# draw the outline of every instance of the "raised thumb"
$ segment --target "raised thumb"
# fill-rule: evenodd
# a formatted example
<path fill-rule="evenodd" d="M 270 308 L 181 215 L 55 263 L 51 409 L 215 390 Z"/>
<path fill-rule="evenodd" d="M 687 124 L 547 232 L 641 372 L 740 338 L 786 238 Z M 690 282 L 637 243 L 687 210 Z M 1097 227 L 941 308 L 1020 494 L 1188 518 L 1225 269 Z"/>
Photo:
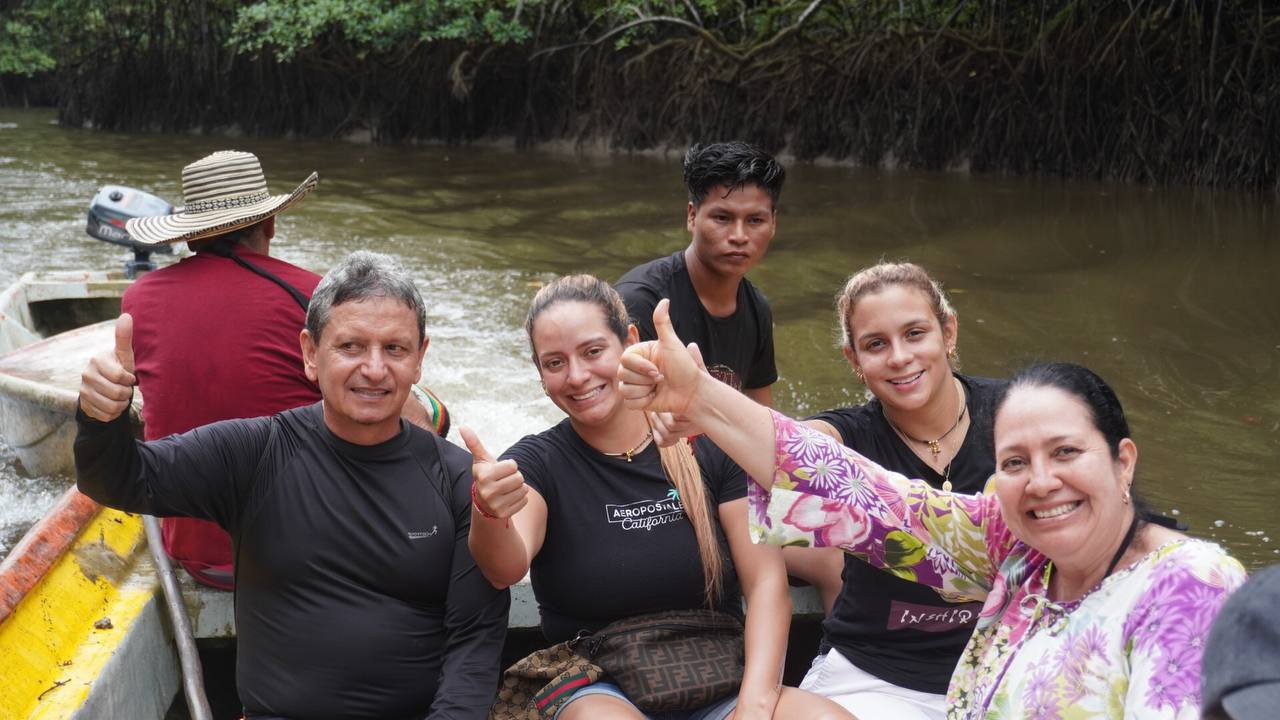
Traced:
<path fill-rule="evenodd" d="M 668 345 L 674 342 L 677 346 L 684 347 L 679 339 L 670 320 L 669 310 L 670 300 L 664 297 L 655 307 L 653 314 L 653 322 L 657 339 L 661 345 Z"/>
<path fill-rule="evenodd" d="M 126 372 L 132 373 L 135 371 L 134 354 L 132 346 L 133 328 L 133 320 L 130 314 L 122 313 L 115 323 L 115 354 L 118 361 Z"/>
<path fill-rule="evenodd" d="M 468 427 L 463 426 L 458 429 L 466 446 L 473 456 L 473 462 L 478 463 L 485 462 L 490 464 L 497 461 L 485 447 L 476 434 Z"/>

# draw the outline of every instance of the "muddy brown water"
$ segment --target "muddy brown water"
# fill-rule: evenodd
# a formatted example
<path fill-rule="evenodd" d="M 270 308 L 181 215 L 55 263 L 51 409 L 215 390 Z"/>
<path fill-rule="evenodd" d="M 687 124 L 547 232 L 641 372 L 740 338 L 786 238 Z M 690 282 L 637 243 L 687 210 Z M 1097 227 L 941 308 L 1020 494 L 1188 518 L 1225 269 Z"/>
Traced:
<path fill-rule="evenodd" d="M 1190 524 L 1194 534 L 1223 542 L 1252 570 L 1280 560 L 1280 283 L 1280 215 L 1275 197 L 1184 189 L 1158 190 L 1092 183 L 908 173 L 796 164 L 790 167 L 776 238 L 765 262 L 751 275 L 773 302 L 780 380 L 774 395 L 784 412 L 804 414 L 858 401 L 862 393 L 838 353 L 831 297 L 848 274 L 883 257 L 924 263 L 947 287 L 960 316 L 960 348 L 965 372 L 1004 377 L 1031 359 L 1062 359 L 1085 363 L 1112 383 L 1126 407 L 1140 452 L 1139 483 L 1156 506 Z M 590 156 L 503 147 L 377 147 L 343 142 L 106 133 L 58 127 L 50 111 L 0 110 L 0 288 L 28 270 L 120 266 L 124 255 L 84 234 L 85 209 L 97 188 L 108 183 L 138 186 L 180 203 L 180 166 L 216 149 L 239 148 L 260 154 L 273 192 L 286 192 L 314 169 L 321 175 L 317 193 L 281 219 L 275 254 L 321 273 L 354 248 L 394 253 L 414 271 L 428 300 L 430 339 L 426 380 L 449 403 L 458 424 L 472 424 L 495 451 L 561 417 L 539 390 L 521 327 L 528 302 L 537 285 L 565 272 L 590 272 L 612 280 L 634 265 L 685 246 L 684 199 L 677 156 Z M 6 552 L 70 481 L 65 478 L 20 478 L 11 451 L 0 444 L 0 553 Z"/>

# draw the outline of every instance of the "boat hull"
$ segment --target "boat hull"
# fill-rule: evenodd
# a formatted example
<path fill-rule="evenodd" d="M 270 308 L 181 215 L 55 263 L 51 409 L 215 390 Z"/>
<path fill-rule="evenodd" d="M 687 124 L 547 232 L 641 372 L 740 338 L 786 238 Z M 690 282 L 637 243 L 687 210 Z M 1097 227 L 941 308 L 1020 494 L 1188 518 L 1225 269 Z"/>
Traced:
<path fill-rule="evenodd" d="M 156 576 L 145 548 L 145 537 L 140 517 L 99 507 L 72 488 L 0 566 L 0 656 L 5 658 L 5 682 L 0 685 L 0 718 L 163 718 L 177 690 L 181 679 L 173 641 L 163 614 Z"/>
<path fill-rule="evenodd" d="M 15 453 L 22 473 L 31 476 L 56 475 L 68 475 L 73 474 L 72 451 L 75 434 L 75 424 L 66 413 L 47 410 L 8 396 L 0 396 L 0 435 Z"/>

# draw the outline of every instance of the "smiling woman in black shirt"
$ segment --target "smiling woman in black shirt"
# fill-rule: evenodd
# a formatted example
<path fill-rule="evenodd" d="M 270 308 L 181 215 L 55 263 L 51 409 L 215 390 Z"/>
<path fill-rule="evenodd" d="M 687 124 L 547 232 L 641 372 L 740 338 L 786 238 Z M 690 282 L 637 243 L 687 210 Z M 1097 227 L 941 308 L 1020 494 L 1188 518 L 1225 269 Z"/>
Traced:
<path fill-rule="evenodd" d="M 955 312 L 940 289 L 922 267 L 908 263 L 882 263 L 853 274 L 836 300 L 843 338 L 842 349 L 852 369 L 873 396 L 866 404 L 823 412 L 806 422 L 888 469 L 963 493 L 978 493 L 995 470 L 992 432 L 994 401 L 1007 381 L 964 376 L 954 371 L 958 326 Z M 852 557 L 845 557 L 842 589 L 824 626 L 824 654 L 819 656 L 799 687 L 833 699 L 859 717 L 892 717 L 896 720 L 941 720 L 946 714 L 945 693 L 958 658 L 975 625 L 980 603 L 950 603 L 931 589 L 893 576 Z"/>
<path fill-rule="evenodd" d="M 708 720 L 784 717 L 847 717 L 830 701 L 779 685 L 791 608 L 781 555 L 776 548 L 752 545 L 747 533 L 746 477 L 709 441 L 696 442 L 697 471 L 679 471 L 680 453 L 689 461 L 687 442 L 659 451 L 644 413 L 625 409 L 615 381 L 620 356 L 638 337 L 620 297 L 606 282 L 584 275 L 561 278 L 543 288 L 534 299 L 526 326 L 545 393 L 569 417 L 541 434 L 526 436 L 496 461 L 468 428 L 462 433 L 474 455 L 474 508 L 470 544 L 481 570 L 498 588 L 514 584 L 530 571 L 545 634 L 552 643 L 573 637 L 580 630 L 595 630 L 615 620 L 646 613 L 711 606 L 740 615 L 745 594 L 746 667 L 739 692 L 700 708 L 689 708 L 678 717 Z M 560 710 L 558 720 L 645 717 L 616 686 L 603 681 L 579 690 Z"/>

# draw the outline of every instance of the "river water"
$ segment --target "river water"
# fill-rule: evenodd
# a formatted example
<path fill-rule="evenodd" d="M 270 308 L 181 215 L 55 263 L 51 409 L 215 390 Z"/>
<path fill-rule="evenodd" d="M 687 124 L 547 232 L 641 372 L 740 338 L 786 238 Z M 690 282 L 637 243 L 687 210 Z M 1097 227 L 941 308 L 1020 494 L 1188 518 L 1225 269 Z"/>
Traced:
<path fill-rule="evenodd" d="M 1089 365 L 1113 385 L 1126 407 L 1141 456 L 1138 483 L 1158 508 L 1190 523 L 1193 534 L 1224 542 L 1251 570 L 1280 561 L 1280 462 L 1280 216 L 1275 197 L 1178 189 L 1158 190 L 1090 183 L 896 172 L 797 164 L 789 168 L 774 245 L 752 278 L 773 304 L 780 380 L 774 394 L 783 412 L 805 414 L 860 401 L 861 392 L 837 349 L 831 298 L 849 273 L 881 259 L 909 259 L 925 265 L 946 286 L 959 313 L 962 368 L 973 375 L 1006 376 L 1031 359 L 1064 359 Z M 280 219 L 273 254 L 321 273 L 357 247 L 396 254 L 413 270 L 429 303 L 426 381 L 448 402 L 458 424 L 472 425 L 495 451 L 561 417 L 540 392 L 521 327 L 528 302 L 539 284 L 566 272 L 589 272 L 614 280 L 632 266 L 687 245 L 678 156 L 591 156 L 504 147 L 380 147 L 333 141 L 118 134 L 58 127 L 51 112 L 0 109 L 0 288 L 27 270 L 118 267 L 125 259 L 114 247 L 91 240 L 83 231 L 88 201 L 103 183 L 134 185 L 180 203 L 180 167 L 209 152 L 230 147 L 258 153 L 273 193 L 285 193 L 314 169 L 322 178 L 317 193 Z M 0 443 L 0 555 L 7 550 L 70 482 L 67 478 L 19 478 L 11 451 Z"/>

